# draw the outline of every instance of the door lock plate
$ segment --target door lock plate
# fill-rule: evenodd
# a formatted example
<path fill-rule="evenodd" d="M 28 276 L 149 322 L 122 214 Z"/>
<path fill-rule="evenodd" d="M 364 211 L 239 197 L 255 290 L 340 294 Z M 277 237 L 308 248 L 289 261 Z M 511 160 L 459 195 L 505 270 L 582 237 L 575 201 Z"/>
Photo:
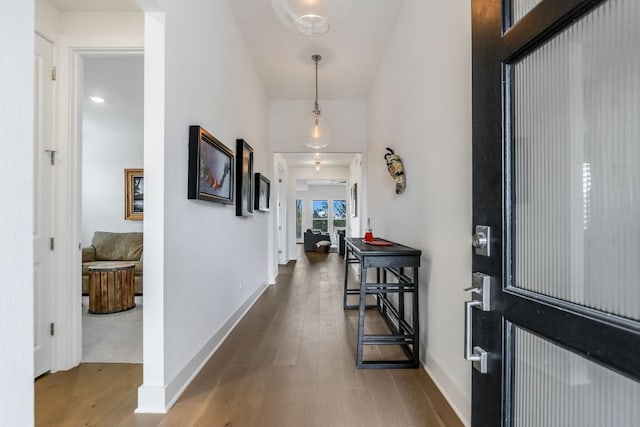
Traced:
<path fill-rule="evenodd" d="M 475 228 L 475 232 L 472 238 L 472 245 L 475 249 L 475 254 L 483 256 L 491 256 L 490 246 L 491 248 L 491 229 L 489 226 L 477 225 Z"/>

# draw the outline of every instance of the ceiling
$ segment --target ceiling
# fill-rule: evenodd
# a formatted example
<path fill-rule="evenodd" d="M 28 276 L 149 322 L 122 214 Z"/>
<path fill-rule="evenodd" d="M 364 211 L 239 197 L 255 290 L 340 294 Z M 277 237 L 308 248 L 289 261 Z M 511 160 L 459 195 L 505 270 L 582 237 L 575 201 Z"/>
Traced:
<path fill-rule="evenodd" d="M 314 53 L 323 56 L 318 66 L 319 98 L 321 104 L 323 100 L 366 100 L 404 0 L 353 0 L 353 4 L 341 21 L 332 23 L 329 33 L 319 37 L 307 37 L 287 28 L 278 18 L 271 6 L 271 0 L 228 0 L 257 70 L 271 100 L 311 100 L 314 96 L 314 64 L 311 57 Z M 52 5 L 62 12 L 130 12 L 141 11 L 134 0 L 49 0 Z M 348 167 L 355 154 L 340 154 L 322 153 L 320 161 L 323 167 Z M 282 155 L 291 167 L 312 166 L 316 160 L 312 154 L 287 154 Z"/>
<path fill-rule="evenodd" d="M 59 12 L 123 12 L 140 11 L 134 0 L 48 0 Z"/>
<path fill-rule="evenodd" d="M 142 54 L 129 54 L 125 55 L 111 55 L 83 56 L 82 116 L 84 132 L 100 132 L 106 127 L 110 129 L 117 129 L 122 135 L 133 135 L 142 134 L 143 128 L 144 96 L 143 92 L 144 70 L 144 63 Z M 101 104 L 96 104 L 90 100 L 89 96 L 101 96 L 105 101 Z"/>
<path fill-rule="evenodd" d="M 314 99 L 314 63 L 310 57 L 316 53 L 321 55 L 318 74 L 320 100 L 365 100 L 374 79 L 401 7 L 404 0 L 353 0 L 353 5 L 342 21 L 334 24 L 326 35 L 318 37 L 307 37 L 287 28 L 278 18 L 272 8 L 270 0 L 229 0 L 230 5 L 270 99 L 281 100 Z"/>
<path fill-rule="evenodd" d="M 389 38 L 404 0 L 353 0 L 353 5 L 340 22 L 332 23 L 328 33 L 319 37 L 307 37 L 287 28 L 278 18 L 272 8 L 270 0 L 228 0 L 270 100 L 289 100 L 314 99 L 314 63 L 310 57 L 314 54 L 319 54 L 323 57 L 319 64 L 319 100 L 365 100 L 376 74 Z M 134 0 L 49 0 L 54 7 L 63 12 L 140 11 Z"/>
<path fill-rule="evenodd" d="M 311 167 L 315 166 L 315 162 L 319 160 L 321 167 L 326 168 L 339 167 L 348 168 L 354 158 L 355 153 L 328 153 L 322 152 L 317 156 L 313 153 L 282 153 L 280 154 L 289 167 Z"/>

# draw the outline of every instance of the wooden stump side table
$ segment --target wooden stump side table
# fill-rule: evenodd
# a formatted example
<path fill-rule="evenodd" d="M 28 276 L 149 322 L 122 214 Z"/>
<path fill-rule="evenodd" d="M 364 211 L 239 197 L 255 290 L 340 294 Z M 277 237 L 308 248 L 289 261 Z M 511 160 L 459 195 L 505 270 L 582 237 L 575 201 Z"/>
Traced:
<path fill-rule="evenodd" d="M 135 307 L 135 288 L 134 283 L 135 271 L 135 263 L 128 264 L 116 263 L 111 264 L 105 263 L 104 264 L 88 267 L 89 275 L 89 305 L 88 312 L 92 314 L 104 314 L 115 313 L 129 310 Z"/>

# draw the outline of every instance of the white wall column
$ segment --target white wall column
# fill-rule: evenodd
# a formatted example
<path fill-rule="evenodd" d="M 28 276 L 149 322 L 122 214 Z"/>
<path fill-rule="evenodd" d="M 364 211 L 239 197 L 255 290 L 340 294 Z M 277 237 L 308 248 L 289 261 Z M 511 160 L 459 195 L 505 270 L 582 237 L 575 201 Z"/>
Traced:
<path fill-rule="evenodd" d="M 0 300 L 0 370 L 0 419 L 4 425 L 34 425 L 34 387 L 33 383 L 34 367 L 34 341 L 33 322 L 34 318 L 33 273 L 33 184 L 34 50 L 34 2 L 26 0 L 10 0 L 0 3 L 0 56 L 3 62 L 0 84 L 0 177 L 3 183 L 0 187 L 0 196 L 2 207 L 0 214 L 0 234 L 2 241 L 0 248 L 0 286 L 2 293 Z"/>

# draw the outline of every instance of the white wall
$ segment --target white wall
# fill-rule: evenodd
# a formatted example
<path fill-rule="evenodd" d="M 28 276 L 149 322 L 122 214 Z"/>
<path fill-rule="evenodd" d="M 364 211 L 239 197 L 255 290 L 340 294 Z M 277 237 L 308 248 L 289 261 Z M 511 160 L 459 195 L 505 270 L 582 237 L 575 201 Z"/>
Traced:
<path fill-rule="evenodd" d="M 235 138 L 244 138 L 254 149 L 254 171 L 267 171 L 268 107 L 267 96 L 226 1 L 192 0 L 186 9 L 180 0 L 166 0 L 157 2 L 164 12 L 164 40 L 159 29 L 154 36 L 148 33 L 145 43 L 146 52 L 151 52 L 159 68 L 164 63 L 164 83 L 158 88 L 160 96 L 156 103 L 164 106 L 164 115 L 160 117 L 145 116 L 145 171 L 151 171 L 155 180 L 162 181 L 155 187 L 146 175 L 145 198 L 154 206 L 160 203 L 161 210 L 145 211 L 145 236 L 150 229 L 159 232 L 158 242 L 164 249 L 145 254 L 145 271 L 152 256 L 152 264 L 164 269 L 156 278 L 160 282 L 149 284 L 145 273 L 145 300 L 148 301 L 150 284 L 152 301 L 160 303 L 164 310 L 143 319 L 164 330 L 161 336 L 149 345 L 145 335 L 144 382 L 139 392 L 139 411 L 161 411 L 172 403 L 243 312 L 268 283 L 268 214 L 257 213 L 247 218 L 236 217 L 234 207 L 198 200 L 187 200 L 188 125 L 200 124 L 235 152 Z M 147 128 L 163 128 L 161 139 L 147 140 Z M 163 361 L 153 361 L 156 349 L 165 355 Z M 161 69 L 150 67 L 157 77 Z M 154 369 L 147 369 L 147 362 L 155 365 Z M 164 43 L 164 61 L 161 47 Z"/>
<path fill-rule="evenodd" d="M 0 82 L 0 175 L 4 184 L 0 187 L 2 206 L 0 213 L 0 233 L 2 240 L 0 247 L 0 287 L 2 291 L 0 302 L 0 366 L 0 419 L 4 425 L 34 425 L 33 407 L 34 403 L 33 378 L 34 371 L 33 346 L 34 339 L 33 326 L 33 169 L 34 23 L 34 1 L 17 1 L 0 2 L 0 56 L 3 60 Z"/>
<path fill-rule="evenodd" d="M 295 204 L 297 188 L 296 187 L 297 180 L 322 179 L 346 179 L 348 175 L 348 169 L 339 167 L 330 168 L 325 166 L 318 171 L 311 167 L 289 167 L 288 170 L 286 218 L 287 224 L 287 243 L 288 259 L 293 260 L 297 258 L 296 238 L 295 233 L 296 209 Z M 303 232 L 308 228 L 303 226 Z"/>
<path fill-rule="evenodd" d="M 143 55 L 109 56 L 102 55 L 98 57 L 86 57 L 83 62 L 84 95 L 83 100 L 84 109 L 82 135 L 82 246 L 89 246 L 95 231 L 125 232 L 142 231 L 143 221 L 125 220 L 124 213 L 125 200 L 124 183 L 124 168 L 143 168 L 144 155 L 143 148 Z M 99 92 L 108 100 L 103 104 L 92 105 L 86 98 L 99 88 L 103 88 L 107 93 Z"/>
<path fill-rule="evenodd" d="M 462 358 L 464 287 L 469 285 L 471 278 L 471 53 L 470 1 L 441 1 L 406 0 L 369 97 L 368 187 L 368 207 L 375 234 L 421 249 L 423 254 L 420 276 L 422 295 L 420 299 L 421 355 L 428 371 L 459 415 L 468 423 L 470 411 L 470 364 Z M 407 181 L 406 192 L 396 196 L 394 181 L 388 174 L 383 156 L 388 145 L 403 159 Z"/>

